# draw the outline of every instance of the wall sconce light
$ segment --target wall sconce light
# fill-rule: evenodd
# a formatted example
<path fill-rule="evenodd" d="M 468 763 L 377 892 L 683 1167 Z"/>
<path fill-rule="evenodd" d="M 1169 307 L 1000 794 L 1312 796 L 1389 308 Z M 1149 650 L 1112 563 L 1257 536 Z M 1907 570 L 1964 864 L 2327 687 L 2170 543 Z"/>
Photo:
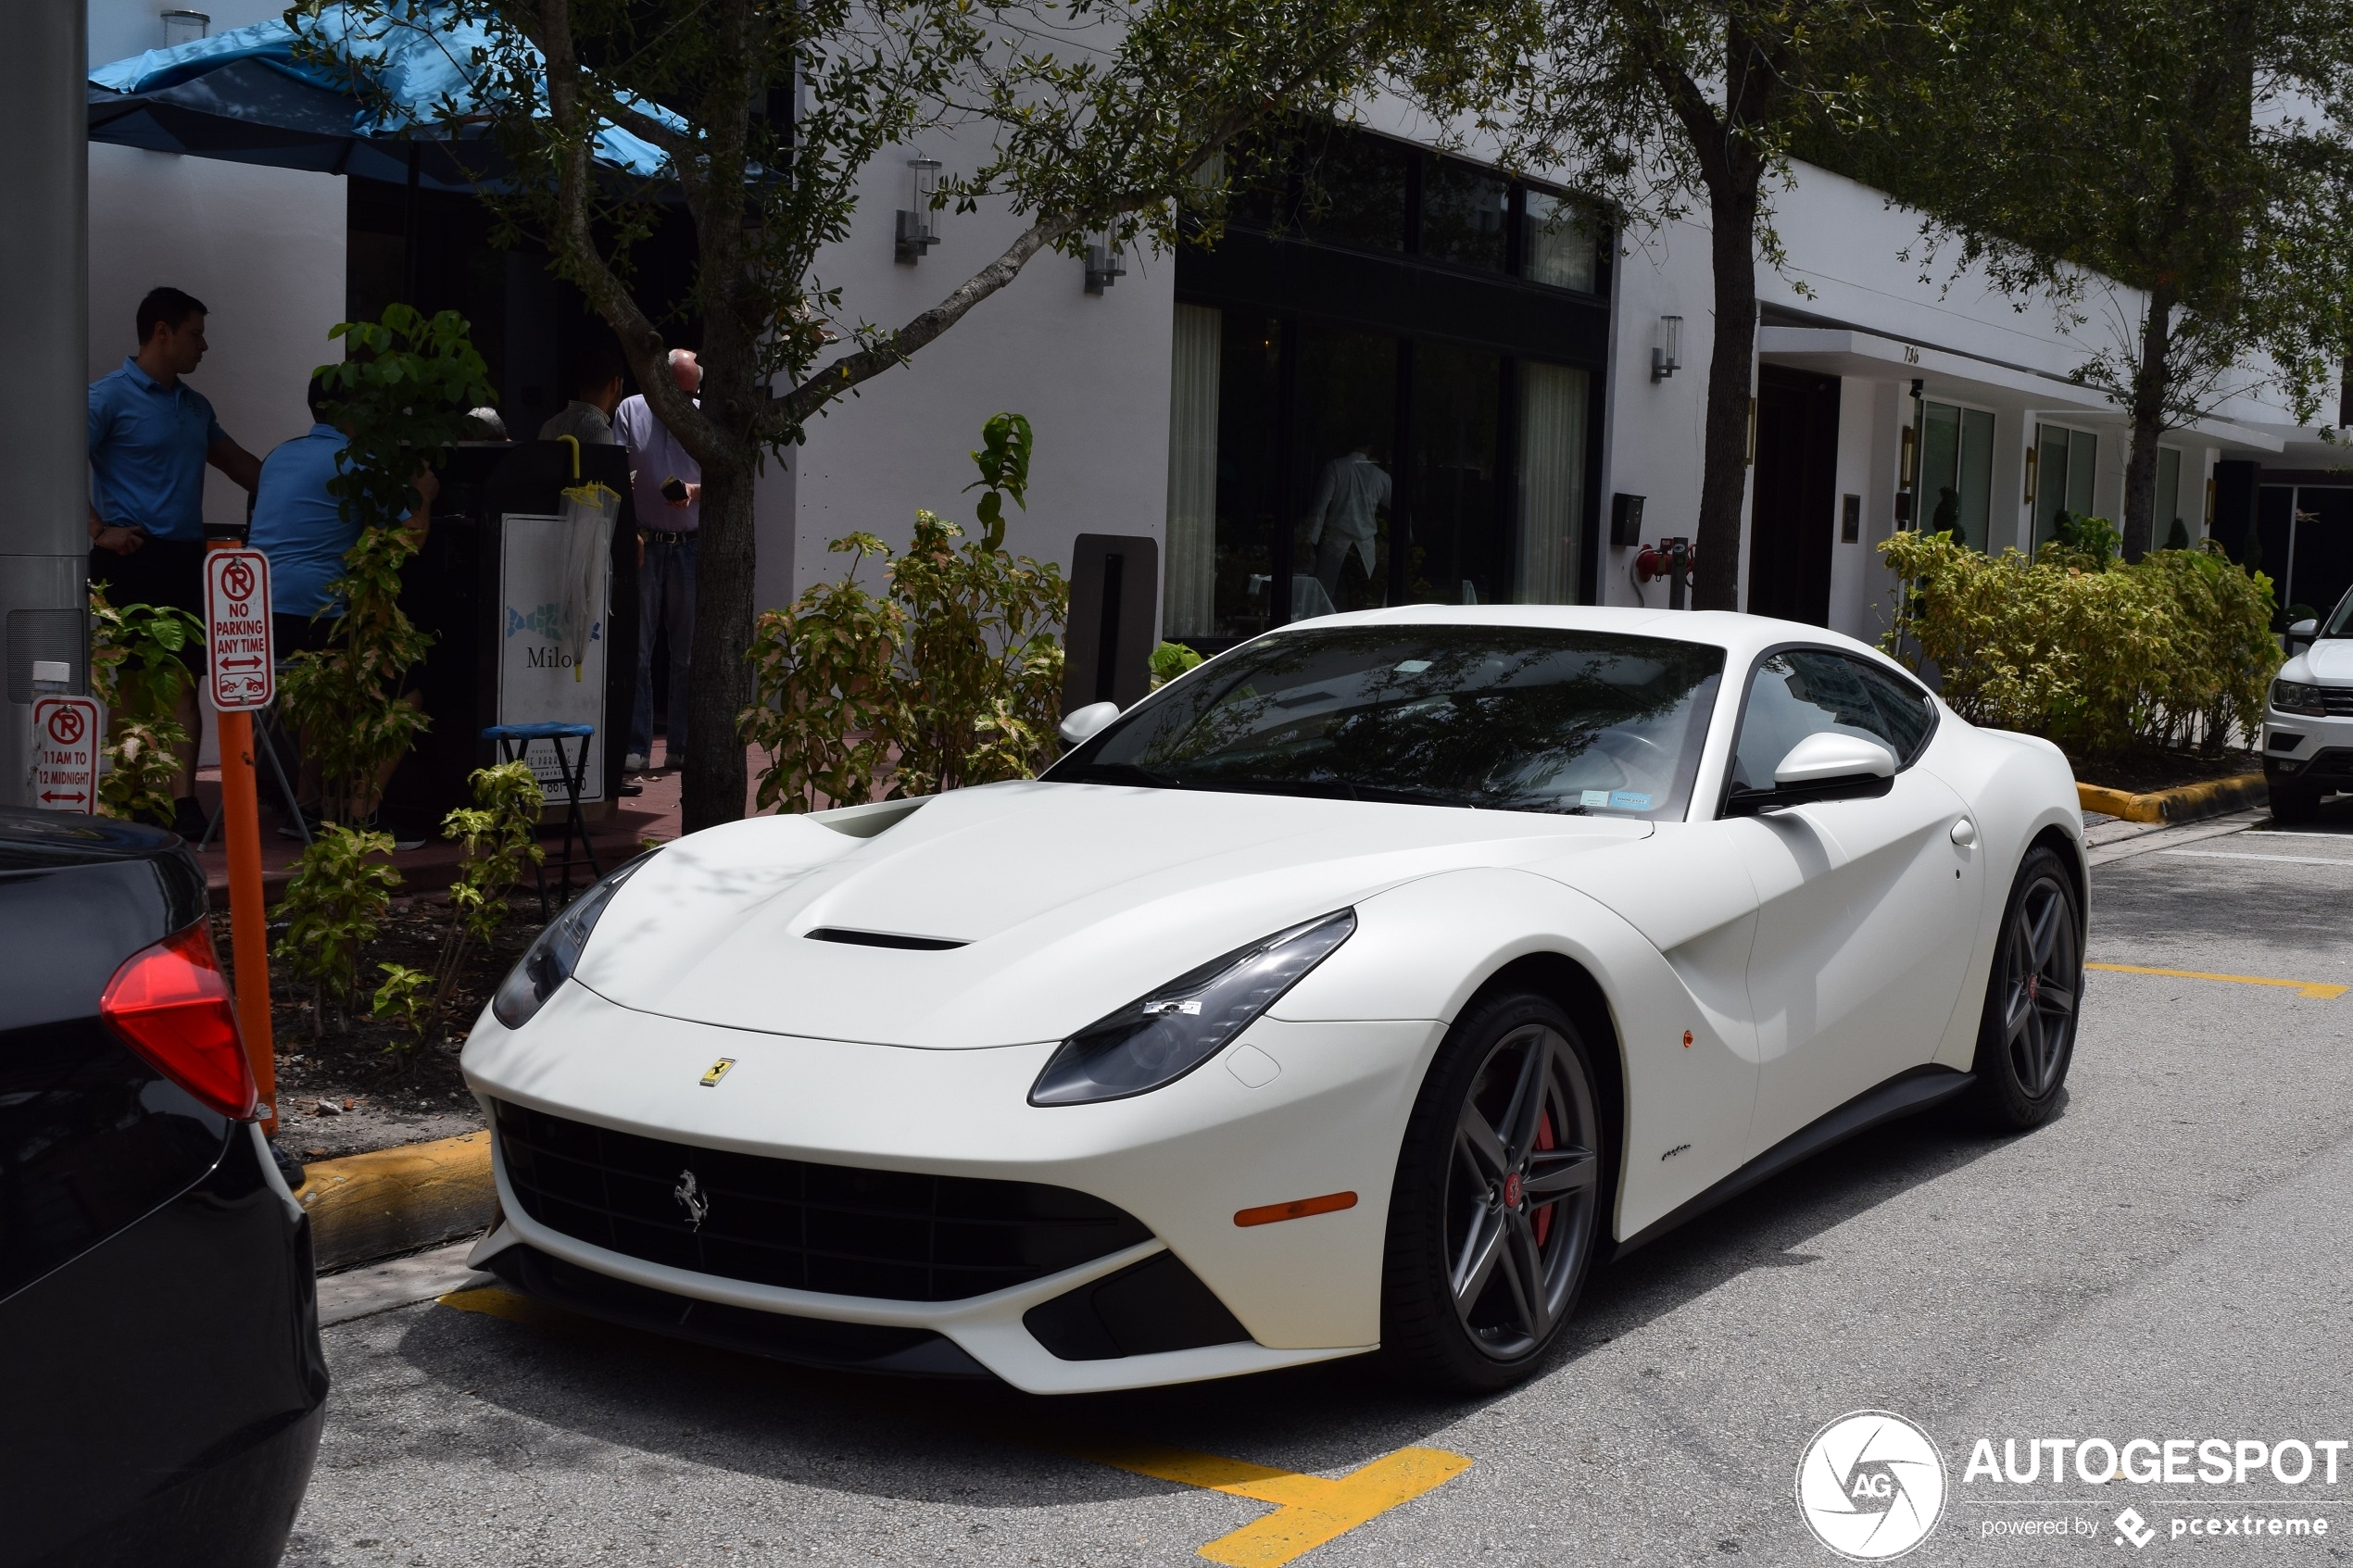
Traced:
<path fill-rule="evenodd" d="M 208 35 L 210 18 L 208 14 L 190 9 L 167 9 L 160 12 L 163 38 L 163 47 L 168 48 L 200 41 Z"/>
<path fill-rule="evenodd" d="M 1100 296 L 1126 272 L 1123 251 L 1113 245 L 1110 232 L 1104 229 L 1090 236 L 1085 251 L 1085 293 Z"/>
<path fill-rule="evenodd" d="M 1659 318 L 1655 338 L 1652 367 L 1654 383 L 1670 377 L 1680 366 L 1680 345 L 1682 319 L 1680 315 L 1666 315 Z"/>
<path fill-rule="evenodd" d="M 2024 466 L 2023 504 L 2032 507 L 2036 500 L 2039 470 L 2039 450 L 2031 445 L 2025 450 Z"/>
<path fill-rule="evenodd" d="M 920 261 L 929 247 L 937 243 L 935 205 L 941 161 L 923 156 L 919 148 L 914 157 L 909 158 L 911 207 L 898 211 L 894 256 L 898 263 L 913 264 Z"/>

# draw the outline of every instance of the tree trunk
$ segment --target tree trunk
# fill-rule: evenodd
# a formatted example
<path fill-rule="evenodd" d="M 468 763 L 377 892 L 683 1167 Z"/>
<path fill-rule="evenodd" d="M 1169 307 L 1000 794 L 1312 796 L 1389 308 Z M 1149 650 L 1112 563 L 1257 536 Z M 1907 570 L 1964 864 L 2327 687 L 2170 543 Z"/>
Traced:
<path fill-rule="evenodd" d="M 1706 389 L 1703 479 L 1696 533 L 1697 562 L 1692 603 L 1697 609 L 1739 609 L 1740 548 L 1746 488 L 1756 318 L 1755 234 L 1761 169 L 1743 150 L 1726 160 L 1730 167 L 1710 170 L 1711 255 L 1714 277 L 1714 339 Z"/>
<path fill-rule="evenodd" d="M 2170 356 L 2173 295 L 2171 290 L 2159 289 L 2151 293 L 2139 345 L 2139 361 L 2134 370 L 2130 411 L 2132 424 L 2131 447 L 2125 472 L 2121 537 L 2122 557 L 2128 562 L 2136 561 L 2161 543 L 2155 529 L 2172 521 L 2154 518 L 2159 443 L 2166 428 L 2164 416 L 2171 370 Z"/>
<path fill-rule="evenodd" d="M 751 643 L 754 621 L 754 494 L 756 464 L 745 462 L 704 468 L 688 703 L 689 760 L 683 784 L 682 827 L 687 834 L 743 818 L 747 795 L 746 748 L 739 736 L 738 717 L 750 699 L 750 671 L 745 655 Z"/>

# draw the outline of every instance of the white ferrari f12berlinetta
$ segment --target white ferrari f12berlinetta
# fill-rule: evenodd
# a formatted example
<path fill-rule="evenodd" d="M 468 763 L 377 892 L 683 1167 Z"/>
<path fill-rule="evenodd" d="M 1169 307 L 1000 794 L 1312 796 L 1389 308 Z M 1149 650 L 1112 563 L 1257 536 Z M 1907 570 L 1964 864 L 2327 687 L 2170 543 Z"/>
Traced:
<path fill-rule="evenodd" d="M 1455 1390 L 1500 1387 L 1541 1365 L 1593 1268 L 1816 1151 L 1887 1120 L 1957 1099 L 1995 1128 L 2031 1128 L 2050 1112 L 2070 1067 L 2083 950 L 2086 859 L 2071 771 L 2047 742 L 1971 727 L 1878 651 L 1818 629 L 1749 616 L 1597 608 L 1418 607 L 1327 617 L 1268 633 L 1214 659 L 1121 713 L 1104 703 L 1070 716 L 1066 754 L 1040 779 L 736 823 L 684 837 L 609 874 L 546 929 L 471 1034 L 462 1065 L 493 1125 L 502 1222 L 472 1256 L 516 1289 L 586 1313 L 788 1360 L 919 1374 L 993 1374 L 1031 1392 L 1102 1390 L 1229 1375 L 1378 1350 L 1406 1374 Z"/>

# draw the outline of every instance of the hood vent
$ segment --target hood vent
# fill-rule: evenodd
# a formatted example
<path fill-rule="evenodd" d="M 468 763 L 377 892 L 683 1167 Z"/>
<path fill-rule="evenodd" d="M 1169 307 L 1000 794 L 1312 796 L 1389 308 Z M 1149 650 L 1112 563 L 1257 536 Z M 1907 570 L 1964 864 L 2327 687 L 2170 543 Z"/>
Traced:
<path fill-rule="evenodd" d="M 803 934 L 809 939 L 876 947 L 910 950 L 935 951 L 959 948 L 969 944 L 966 940 L 942 938 L 830 927 L 818 927 Z"/>

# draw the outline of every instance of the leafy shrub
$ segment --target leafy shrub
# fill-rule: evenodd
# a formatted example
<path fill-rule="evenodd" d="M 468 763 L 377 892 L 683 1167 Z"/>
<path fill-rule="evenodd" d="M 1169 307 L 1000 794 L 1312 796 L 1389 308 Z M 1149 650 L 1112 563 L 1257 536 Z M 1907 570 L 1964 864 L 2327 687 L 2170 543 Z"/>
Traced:
<path fill-rule="evenodd" d="M 1203 661 L 1202 655 L 1187 645 L 1164 641 L 1158 645 L 1151 658 L 1150 666 L 1152 685 L 1155 689 L 1177 678 Z"/>
<path fill-rule="evenodd" d="M 394 844 L 390 834 L 332 824 L 323 827 L 299 858 L 277 912 L 286 921 L 286 930 L 271 953 L 294 980 L 310 983 L 314 993 L 316 1034 L 323 1039 L 332 1011 L 340 1018 L 358 990 L 360 947 L 376 937 L 401 877 L 389 862 Z"/>
<path fill-rule="evenodd" d="M 413 482 L 422 465 L 444 462 L 447 446 L 468 432 L 466 409 L 493 399 L 484 362 L 469 342 L 467 321 L 447 310 L 428 320 L 409 306 L 388 306 L 380 323 L 341 322 L 329 335 L 345 339 L 350 358 L 313 372 L 332 399 L 333 415 L 353 433 L 328 486 L 344 518 L 361 526 L 330 593 L 343 606 L 323 649 L 297 653 L 288 660 L 280 684 L 284 712 L 301 732 L 305 758 L 320 774 L 325 813 L 341 822 L 365 821 L 374 811 L 383 776 L 429 724 L 421 709 L 402 698 L 404 677 L 433 642 L 399 608 L 401 570 L 419 546 L 403 521 L 422 504 Z"/>
<path fill-rule="evenodd" d="M 448 892 L 450 916 L 433 971 L 424 971 L 389 962 L 377 966 L 387 977 L 373 995 L 372 1016 L 402 1025 L 411 1046 L 424 1041 L 443 1013 L 472 947 L 490 946 L 511 911 L 509 897 L 526 868 L 543 863 L 545 851 L 535 837 L 545 795 L 528 763 L 519 760 L 475 771 L 470 780 L 475 805 L 451 810 L 444 820 L 443 835 L 461 845 L 461 860 Z"/>
<path fill-rule="evenodd" d="M 787 608 L 761 615 L 749 656 L 754 665 L 754 699 L 738 719 L 747 741 L 772 753 L 756 796 L 759 806 L 798 811 L 868 799 L 895 755 L 890 791 L 895 797 L 1033 774 L 1055 756 L 1063 659 L 1059 632 L 1068 611 L 1068 584 L 1056 567 L 1003 550 L 1003 498 L 1025 507 L 1032 431 L 1020 415 L 999 414 L 984 426 L 984 448 L 971 454 L 979 470 L 981 538 L 958 545 L 963 530 L 930 511 L 918 511 L 913 541 L 901 556 L 868 533 L 852 533 L 830 546 L 856 557 L 844 581 L 812 585 Z M 856 570 L 870 555 L 883 561 L 887 590 L 879 597 L 856 583 Z"/>
<path fill-rule="evenodd" d="M 2269 681 L 2282 660 L 2270 632 L 2272 583 L 2215 551 L 2159 550 L 2129 566 L 2115 561 L 2112 531 L 2103 519 L 2084 519 L 2031 558 L 2013 548 L 1990 558 L 1944 534 L 1901 532 L 1880 546 L 1889 567 L 1906 582 L 1896 621 L 1882 646 L 1916 669 L 1935 664 L 1945 701 L 1970 722 L 2043 734 L 2082 758 L 2154 748 L 2217 753 L 2259 727 Z"/>
<path fill-rule="evenodd" d="M 204 644 L 201 620 L 186 609 L 141 604 L 110 606 L 99 583 L 89 588 L 92 688 L 109 714 L 102 753 L 107 766 L 97 784 L 97 805 L 102 813 L 125 819 L 140 813 L 167 824 L 173 820 L 178 752 L 191 738 L 177 716 L 179 703 L 192 677 L 179 657 L 183 648 Z"/>

